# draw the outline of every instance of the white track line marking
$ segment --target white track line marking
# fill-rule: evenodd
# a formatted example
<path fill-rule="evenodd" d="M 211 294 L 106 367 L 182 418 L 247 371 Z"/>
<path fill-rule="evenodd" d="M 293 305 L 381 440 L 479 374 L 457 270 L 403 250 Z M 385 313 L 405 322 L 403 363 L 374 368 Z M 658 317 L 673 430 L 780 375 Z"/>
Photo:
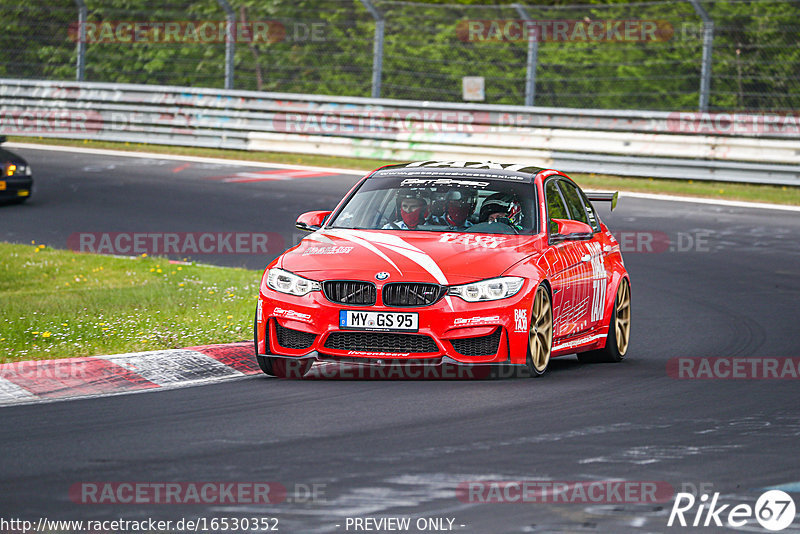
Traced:
<path fill-rule="evenodd" d="M 624 197 L 677 202 L 705 204 L 732 207 L 736 207 L 758 209 L 767 209 L 800 212 L 800 206 L 784 205 L 765 203 L 704 198 L 696 197 L 688 197 L 669 195 L 642 193 L 634 192 L 621 191 L 620 196 Z"/>
<path fill-rule="evenodd" d="M 141 152 L 133 152 L 104 149 L 98 149 L 26 143 L 5 143 L 4 147 L 56 151 L 89 154 L 154 159 L 208 163 L 236 166 L 244 166 L 265 168 L 305 170 L 336 173 L 345 175 L 364 176 L 369 171 L 301 165 L 295 165 L 220 158 L 214 158 Z M 711 199 L 707 198 L 631 192 L 620 190 L 621 195 L 628 197 L 679 202 L 708 204 L 735 207 L 789 211 L 800 211 L 800 206 L 796 206 L 775 204 Z"/>
<path fill-rule="evenodd" d="M 3 147 L 39 150 L 44 150 L 88 154 L 125 157 L 206 163 L 220 164 L 231 166 L 243 166 L 265 168 L 316 171 L 358 176 L 364 176 L 368 171 L 351 169 L 331 168 L 315 166 L 286 164 L 219 158 L 139 152 L 104 149 L 98 149 L 27 143 L 4 143 Z"/>

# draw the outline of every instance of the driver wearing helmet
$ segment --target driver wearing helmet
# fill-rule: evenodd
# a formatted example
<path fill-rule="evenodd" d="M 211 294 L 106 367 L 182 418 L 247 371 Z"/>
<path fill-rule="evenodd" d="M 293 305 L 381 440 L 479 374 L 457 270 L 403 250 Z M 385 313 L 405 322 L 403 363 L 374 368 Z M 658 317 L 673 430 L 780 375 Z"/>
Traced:
<path fill-rule="evenodd" d="M 424 224 L 429 215 L 428 203 L 425 199 L 413 192 L 401 192 L 398 193 L 397 204 L 397 208 L 400 218 L 383 226 L 383 229 L 390 229 L 415 230 L 419 224 Z"/>
<path fill-rule="evenodd" d="M 488 223 L 496 223 L 500 222 L 505 223 L 519 231 L 522 227 L 523 214 L 521 205 L 516 196 L 511 193 L 495 193 L 487 198 L 482 204 L 480 212 L 480 221 Z"/>
<path fill-rule="evenodd" d="M 477 194 L 473 191 L 452 190 L 447 193 L 445 197 L 443 214 L 434 221 L 435 224 L 445 225 L 454 230 L 459 230 L 467 228 L 473 225 L 468 219 L 474 210 Z"/>

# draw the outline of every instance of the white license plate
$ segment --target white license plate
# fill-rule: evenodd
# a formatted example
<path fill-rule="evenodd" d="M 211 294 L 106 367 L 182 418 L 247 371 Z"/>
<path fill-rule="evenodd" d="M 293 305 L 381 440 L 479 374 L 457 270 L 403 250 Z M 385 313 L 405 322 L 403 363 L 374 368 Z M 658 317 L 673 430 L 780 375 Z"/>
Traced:
<path fill-rule="evenodd" d="M 360 329 L 390 331 L 418 331 L 418 313 L 381 312 L 369 311 L 345 310 L 340 310 L 340 328 L 349 329 Z"/>

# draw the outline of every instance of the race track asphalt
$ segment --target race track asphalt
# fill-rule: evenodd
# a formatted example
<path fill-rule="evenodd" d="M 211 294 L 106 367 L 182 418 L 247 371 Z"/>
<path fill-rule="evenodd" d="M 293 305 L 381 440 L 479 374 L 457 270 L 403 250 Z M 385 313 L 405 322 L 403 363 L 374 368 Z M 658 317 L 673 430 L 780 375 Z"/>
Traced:
<path fill-rule="evenodd" d="M 731 357 L 778 358 L 800 356 L 800 218 L 797 213 L 629 198 L 612 214 L 602 206 L 599 213 L 616 234 L 629 236 L 625 261 L 632 278 L 633 332 L 628 359 L 620 364 L 580 365 L 573 356 L 553 361 L 546 378 L 464 381 L 322 380 L 288 381 L 259 376 L 202 387 L 0 409 L 0 517 L 35 519 L 164 519 L 228 517 L 277 517 L 281 532 L 353 532 L 346 519 L 371 517 L 452 518 L 457 533 L 541 532 L 666 532 L 672 500 L 661 503 L 478 503 L 458 498 L 458 484 L 473 481 L 657 481 L 677 490 L 696 488 L 720 493 L 720 504 L 754 503 L 764 488 L 789 484 L 800 491 L 800 380 L 678 380 L 667 373 L 668 360 L 679 357 Z M 0 240 L 66 247 L 70 235 L 83 232 L 275 232 L 288 244 L 295 238 L 294 219 L 305 210 L 332 208 L 358 177 L 341 175 L 246 182 L 225 181 L 225 177 L 271 170 L 231 165 L 188 164 L 182 162 L 18 149 L 34 168 L 37 191 L 27 205 L 0 207 Z M 69 489 L 76 483 L 89 482 L 278 482 L 288 489 L 291 502 L 262 505 L 83 504 L 70 501 Z M 208 263 L 263 268 L 270 256 L 226 254 L 193 258 Z M 653 235 L 666 251 L 636 251 L 635 242 L 646 243 Z M 319 483 L 317 498 L 307 502 L 305 489 Z M 751 519 L 746 530 L 765 532 Z M 719 531 L 713 527 L 678 531 Z M 800 532 L 796 524 L 783 532 Z"/>

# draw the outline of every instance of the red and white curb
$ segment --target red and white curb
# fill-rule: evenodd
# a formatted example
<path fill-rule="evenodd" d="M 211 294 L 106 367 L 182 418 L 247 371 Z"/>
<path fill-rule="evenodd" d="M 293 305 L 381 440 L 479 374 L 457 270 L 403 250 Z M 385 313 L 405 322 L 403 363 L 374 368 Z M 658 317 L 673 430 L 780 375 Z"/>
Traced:
<path fill-rule="evenodd" d="M 113 395 L 156 389 L 168 389 L 241 378 L 261 372 L 253 354 L 252 341 L 228 344 L 200 346 L 187 348 L 92 357 L 18 362 L 0 365 L 0 406 L 27 403 Z"/>

